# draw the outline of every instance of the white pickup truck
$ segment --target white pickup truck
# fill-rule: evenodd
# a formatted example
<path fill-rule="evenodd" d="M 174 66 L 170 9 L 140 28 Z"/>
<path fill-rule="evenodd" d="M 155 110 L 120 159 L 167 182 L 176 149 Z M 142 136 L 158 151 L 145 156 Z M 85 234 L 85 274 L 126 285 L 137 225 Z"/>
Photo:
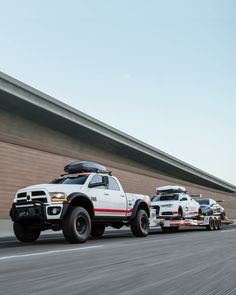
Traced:
<path fill-rule="evenodd" d="M 106 226 L 111 226 L 118 229 L 125 225 L 130 227 L 134 235 L 138 237 L 143 237 L 147 236 L 149 232 L 150 202 L 149 196 L 137 194 L 125 193 L 118 179 L 107 172 L 105 167 L 99 164 L 91 162 L 73 162 L 64 168 L 65 174 L 48 184 L 42 184 L 30 186 L 17 191 L 11 208 L 10 215 L 14 223 L 13 226 L 15 235 L 21 242 L 30 242 L 35 241 L 43 230 L 51 229 L 56 231 L 62 229 L 65 239 L 71 243 L 84 243 L 90 236 L 94 237 L 102 237 Z"/>

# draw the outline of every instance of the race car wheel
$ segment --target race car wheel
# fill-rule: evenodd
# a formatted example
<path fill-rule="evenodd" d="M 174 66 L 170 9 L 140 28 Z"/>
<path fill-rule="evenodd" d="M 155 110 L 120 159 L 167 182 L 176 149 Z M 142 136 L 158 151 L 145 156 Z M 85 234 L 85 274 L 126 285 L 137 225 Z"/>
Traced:
<path fill-rule="evenodd" d="M 220 215 L 220 216 L 223 221 L 226 217 L 226 214 L 224 210 Z"/>
<path fill-rule="evenodd" d="M 218 219 L 216 218 L 214 218 L 214 230 L 217 230 L 218 228 Z"/>
<path fill-rule="evenodd" d="M 13 225 L 13 227 L 14 233 L 17 239 L 22 242 L 33 242 L 37 240 L 40 235 L 41 231 L 38 229 L 32 229 L 28 227 L 28 226 L 21 223 L 15 221 Z"/>
<path fill-rule="evenodd" d="M 213 218 L 210 217 L 209 220 L 209 224 L 206 226 L 207 230 L 213 231 L 214 229 L 214 222 Z"/>
<path fill-rule="evenodd" d="M 147 214 L 146 211 L 145 211 L 141 209 L 141 210 L 138 211 L 134 219 L 132 221 L 131 219 L 130 225 L 132 233 L 137 237 L 145 237 L 148 235 L 149 231 L 149 219 Z"/>
<path fill-rule="evenodd" d="M 181 219 L 182 221 L 183 217 L 183 211 L 182 207 L 179 207 L 178 210 L 178 219 Z"/>
<path fill-rule="evenodd" d="M 93 224 L 92 227 L 91 232 L 91 236 L 96 238 L 101 237 L 102 237 L 103 233 L 104 235 L 105 229 L 105 225 L 103 224 Z"/>
<path fill-rule="evenodd" d="M 219 217 L 218 222 L 218 228 L 216 229 L 221 230 L 222 228 L 221 217 L 220 219 Z"/>
<path fill-rule="evenodd" d="M 65 238 L 68 242 L 73 243 L 83 243 L 87 241 L 91 232 L 91 220 L 87 210 L 82 207 L 74 207 L 70 208 L 63 222 L 62 226 L 62 230 Z"/>

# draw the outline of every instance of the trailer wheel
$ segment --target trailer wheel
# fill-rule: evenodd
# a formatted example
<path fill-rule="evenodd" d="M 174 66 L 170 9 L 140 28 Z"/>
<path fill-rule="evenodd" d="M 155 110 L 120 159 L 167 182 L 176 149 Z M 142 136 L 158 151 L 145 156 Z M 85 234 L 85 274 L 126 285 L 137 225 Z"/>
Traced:
<path fill-rule="evenodd" d="M 222 229 L 222 225 L 221 218 L 219 218 L 218 221 L 218 228 L 216 229 L 221 230 Z"/>
<path fill-rule="evenodd" d="M 149 219 L 147 214 L 145 210 L 140 209 L 137 213 L 135 217 L 130 223 L 131 230 L 134 235 L 134 236 L 139 237 L 146 237 L 149 233 Z"/>
<path fill-rule="evenodd" d="M 212 217 L 209 218 L 209 223 L 206 227 L 207 230 L 212 231 L 214 230 L 214 221 Z"/>
<path fill-rule="evenodd" d="M 92 227 L 91 232 L 91 236 L 95 238 L 103 237 L 101 236 L 104 234 L 105 230 L 105 225 L 103 224 L 93 224 Z"/>
<path fill-rule="evenodd" d="M 72 207 L 68 212 L 63 222 L 62 227 L 63 233 L 66 240 L 71 243 L 83 243 L 87 241 L 89 237 L 91 230 L 91 220 L 87 210 L 82 207 Z"/>
<path fill-rule="evenodd" d="M 13 225 L 13 227 L 14 233 L 17 239 L 22 242 L 33 242 L 37 240 L 41 232 L 40 229 L 32 229 L 28 227 L 28 226 L 21 223 L 15 221 Z"/>

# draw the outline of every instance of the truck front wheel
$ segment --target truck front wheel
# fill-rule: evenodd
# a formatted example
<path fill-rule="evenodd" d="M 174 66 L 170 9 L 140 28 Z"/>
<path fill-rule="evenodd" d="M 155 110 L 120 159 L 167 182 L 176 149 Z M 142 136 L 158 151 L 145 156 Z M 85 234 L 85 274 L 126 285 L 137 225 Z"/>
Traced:
<path fill-rule="evenodd" d="M 17 239 L 22 242 L 33 242 L 37 240 L 41 232 L 39 229 L 34 229 L 30 228 L 26 225 L 22 223 L 14 221 L 13 227 L 14 233 Z"/>
<path fill-rule="evenodd" d="M 66 240 L 71 243 L 83 243 L 87 241 L 89 237 L 91 230 L 91 220 L 87 210 L 82 207 L 74 207 L 70 208 L 63 222 L 62 227 L 63 233 Z"/>
<path fill-rule="evenodd" d="M 139 210 L 136 215 L 134 219 L 132 220 L 131 220 L 130 224 L 132 233 L 137 237 L 146 237 L 149 233 L 149 219 L 147 214 L 146 211 L 142 210 Z"/>

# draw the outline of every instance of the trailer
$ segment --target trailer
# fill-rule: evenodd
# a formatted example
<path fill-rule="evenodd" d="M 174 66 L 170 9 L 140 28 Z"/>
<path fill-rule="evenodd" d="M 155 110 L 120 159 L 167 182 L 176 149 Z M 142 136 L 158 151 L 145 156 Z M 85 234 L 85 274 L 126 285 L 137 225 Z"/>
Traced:
<path fill-rule="evenodd" d="M 233 222 L 234 221 L 228 219 L 222 220 L 220 216 L 201 216 L 197 219 L 169 219 L 157 218 L 155 210 L 151 209 L 150 220 L 150 228 L 157 228 L 157 227 L 161 228 L 163 232 L 178 232 L 180 228 L 185 227 L 205 227 L 207 231 L 208 230 L 210 231 L 217 230 L 221 230 L 222 226 L 222 224 L 232 224 Z"/>
<path fill-rule="evenodd" d="M 211 207 L 212 210 L 203 210 L 199 203 L 194 200 L 193 197 L 201 197 L 201 195 L 189 195 L 187 192 L 185 187 L 173 185 L 165 185 L 167 186 L 157 187 L 156 190 L 156 196 L 154 196 L 151 203 L 150 218 L 149 223 L 150 227 L 157 227 L 161 228 L 165 232 L 177 232 L 180 227 L 204 227 L 208 230 L 221 230 L 222 224 L 232 224 L 234 221 L 227 219 L 227 217 Z"/>

